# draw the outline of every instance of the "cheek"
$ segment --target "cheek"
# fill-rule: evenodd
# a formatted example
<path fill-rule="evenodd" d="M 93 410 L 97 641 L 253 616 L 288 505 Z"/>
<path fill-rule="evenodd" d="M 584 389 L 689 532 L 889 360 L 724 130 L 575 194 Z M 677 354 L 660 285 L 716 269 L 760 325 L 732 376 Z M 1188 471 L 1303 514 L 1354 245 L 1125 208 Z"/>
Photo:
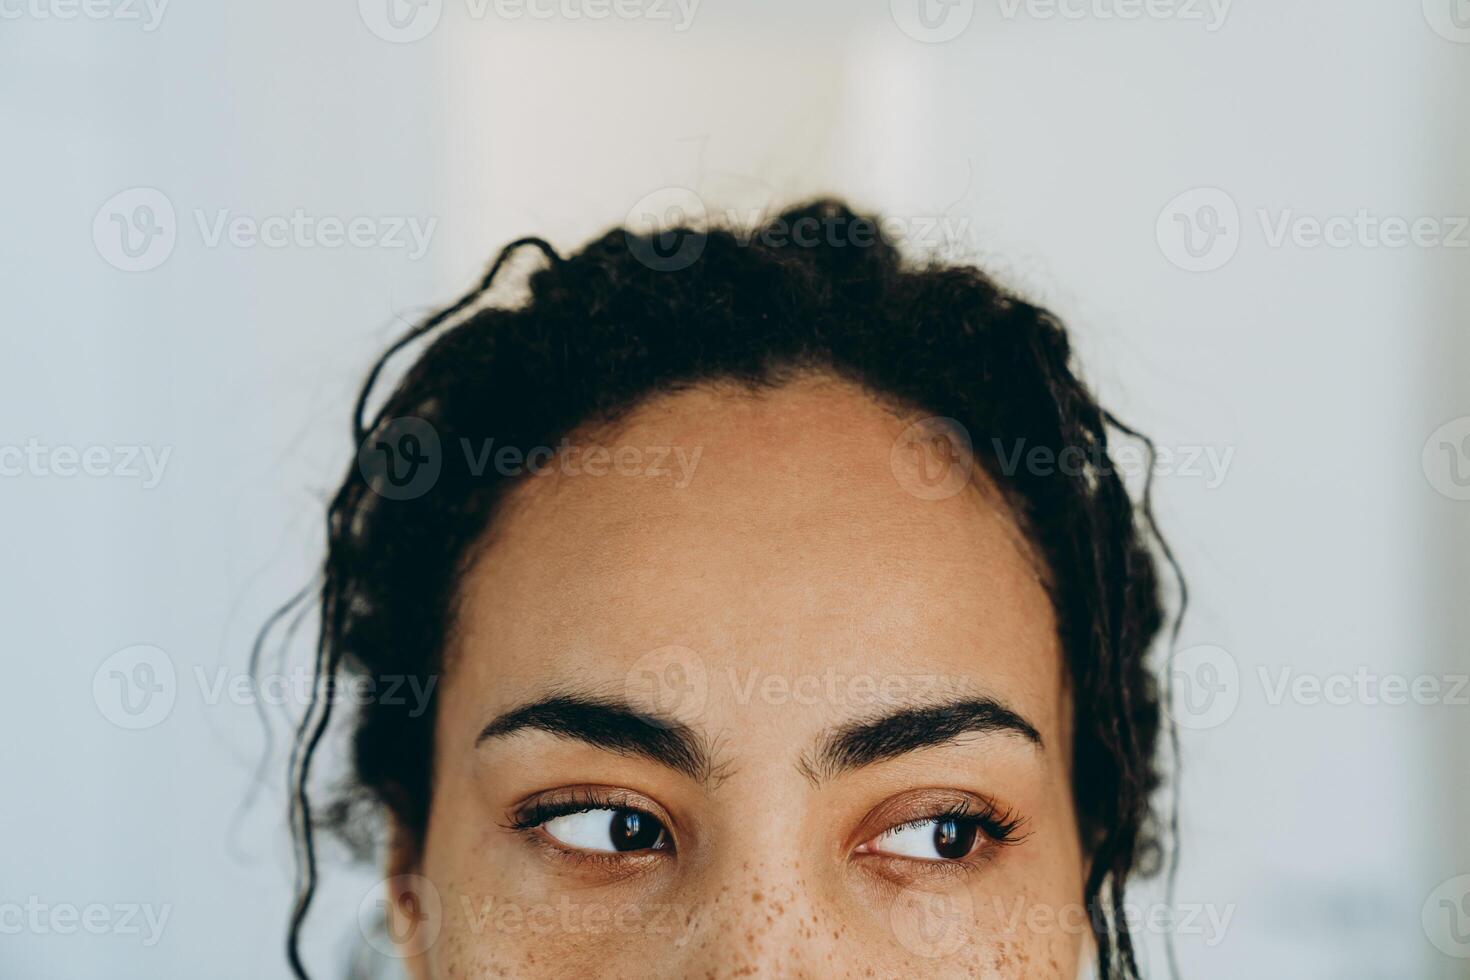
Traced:
<path fill-rule="evenodd" d="M 452 885 L 441 889 L 446 901 L 442 932 L 428 957 L 430 978 L 491 977 L 542 978 L 588 976 L 646 976 L 662 967 L 657 949 L 676 935 L 677 925 L 670 916 L 656 915 L 627 901 L 605 901 L 568 892 L 554 898 L 533 900 L 513 890 L 461 889 Z"/>
<path fill-rule="evenodd" d="M 1076 979 L 1080 958 L 1089 941 L 1090 931 L 1082 901 L 1081 880 L 1067 860 L 1043 860 L 1035 865 L 1019 864 L 982 871 L 973 881 L 950 888 L 917 885 L 898 890 L 886 901 L 887 913 L 883 916 L 888 942 L 874 945 L 869 955 L 893 955 L 884 974 L 932 977 L 965 976 L 1005 978 L 1030 977 Z"/>
<path fill-rule="evenodd" d="M 426 955 L 424 976 L 436 978 L 485 977 L 547 978 L 572 976 L 721 977 L 737 975 L 1075 978 L 1089 932 L 1077 877 L 1062 860 L 1015 866 L 950 887 L 919 885 L 883 892 L 841 889 L 819 902 L 804 882 L 785 882 L 778 868 L 752 868 L 748 887 L 706 880 L 688 881 L 672 896 L 638 896 L 596 888 L 532 885 L 525 877 L 493 870 L 471 875 L 455 872 L 469 862 L 444 851 L 442 861 L 426 862 L 425 876 L 434 882 L 443 907 L 435 938 Z"/>

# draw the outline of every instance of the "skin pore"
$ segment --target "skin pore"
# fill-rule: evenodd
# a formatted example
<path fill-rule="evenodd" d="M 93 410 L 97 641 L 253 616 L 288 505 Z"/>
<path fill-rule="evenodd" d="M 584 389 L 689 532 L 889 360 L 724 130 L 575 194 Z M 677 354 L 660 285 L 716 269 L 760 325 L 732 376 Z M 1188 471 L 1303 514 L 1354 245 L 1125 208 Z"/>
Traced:
<path fill-rule="evenodd" d="M 644 471 L 549 468 L 524 480 L 502 508 L 464 576 L 437 709 L 430 820 L 422 842 L 399 839 L 389 869 L 434 894 L 395 894 L 394 928 L 413 978 L 615 976 L 688 977 L 984 976 L 1076 977 L 1088 932 L 1081 914 L 1084 866 L 1071 787 L 1071 709 L 1051 604 L 1020 529 L 978 470 L 957 494 L 911 493 L 920 470 L 937 462 L 893 449 L 911 423 L 848 382 L 808 375 L 762 393 L 706 386 L 657 397 L 577 445 L 641 448 Z M 653 447 L 681 447 L 699 462 L 686 486 L 676 466 L 649 473 Z"/>

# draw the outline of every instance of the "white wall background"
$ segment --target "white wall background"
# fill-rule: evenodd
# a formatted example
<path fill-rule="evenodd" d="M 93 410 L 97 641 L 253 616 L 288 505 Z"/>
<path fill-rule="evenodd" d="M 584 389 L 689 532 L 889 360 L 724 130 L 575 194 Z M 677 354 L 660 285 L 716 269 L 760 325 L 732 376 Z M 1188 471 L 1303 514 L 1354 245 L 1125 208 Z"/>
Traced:
<path fill-rule="evenodd" d="M 1178 472 L 1159 479 L 1159 507 L 1197 596 L 1181 646 L 1218 645 L 1239 673 L 1213 725 L 1183 732 L 1185 846 L 1176 902 L 1232 915 L 1225 933 L 1175 937 L 1184 977 L 1468 977 L 1470 970 L 1435 912 L 1439 884 L 1470 871 L 1470 705 L 1272 702 L 1266 677 L 1349 674 L 1444 677 L 1469 672 L 1470 502 L 1457 500 L 1450 455 L 1425 471 L 1420 454 L 1438 425 L 1470 416 L 1470 248 L 1273 245 L 1267 231 L 1283 218 L 1470 216 L 1470 29 L 1455 28 L 1453 0 L 1393 4 L 1270 3 L 1156 4 L 1159 15 L 1124 20 L 1128 0 L 1064 4 L 931 1 L 927 29 L 910 2 L 715 4 L 632 21 L 478 15 L 468 0 L 429 0 L 396 29 L 380 4 L 165 5 L 160 16 L 118 0 L 66 19 L 66 0 L 0 1 L 0 303 L 0 447 L 40 446 L 46 471 L 0 476 L 5 683 L 0 684 L 0 906 L 144 904 L 169 916 L 160 935 L 27 928 L 0 933 L 0 975 L 32 978 L 279 977 L 290 872 L 277 777 L 242 807 L 262 741 L 254 708 L 208 692 L 241 675 L 255 626 L 312 573 L 324 498 L 350 458 L 348 407 L 371 357 L 410 317 L 457 294 L 507 238 L 538 232 L 567 247 L 684 187 L 719 214 L 831 191 L 900 219 L 922 246 L 931 217 L 961 232 L 949 251 L 975 255 L 1066 317 L 1103 398 L 1168 448 L 1234 453 L 1222 481 Z M 218 219 L 292 216 L 435 221 L 423 255 L 408 248 L 210 243 Z M 172 709 L 158 725 L 132 732 L 115 725 L 93 695 L 94 676 L 112 653 L 139 643 L 163 649 L 176 671 Z M 172 251 L 146 271 L 123 272 L 107 201 L 132 187 L 156 188 L 174 211 Z M 1194 187 L 1222 190 L 1237 210 L 1201 272 L 1188 271 L 1168 202 Z M 333 871 L 310 935 L 317 964 L 334 963 L 358 937 L 353 911 L 373 883 L 368 869 Z M 117 446 L 169 453 L 160 481 L 119 473 Z M 110 474 L 64 476 L 64 448 L 107 447 Z M 1160 937 L 1150 937 L 1149 964 L 1162 977 Z"/>

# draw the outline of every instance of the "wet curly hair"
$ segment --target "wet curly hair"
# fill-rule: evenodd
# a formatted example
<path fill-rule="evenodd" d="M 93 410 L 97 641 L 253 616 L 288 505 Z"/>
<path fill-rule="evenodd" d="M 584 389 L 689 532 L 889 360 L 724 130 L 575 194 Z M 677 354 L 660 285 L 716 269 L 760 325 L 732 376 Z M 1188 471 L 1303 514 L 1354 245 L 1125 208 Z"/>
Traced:
<path fill-rule="evenodd" d="M 1006 499 L 1043 564 L 1074 704 L 1073 782 L 1087 867 L 1085 896 L 1103 980 L 1138 977 L 1137 953 L 1120 910 L 1129 875 L 1153 872 L 1174 824 L 1156 813 L 1163 740 L 1173 736 L 1148 656 L 1166 620 L 1159 558 L 1179 572 L 1153 520 L 1147 484 L 1134 500 L 1108 456 L 1110 435 L 1148 441 L 1105 411 L 1075 372 L 1066 329 L 1051 313 L 1020 298 L 971 265 L 907 261 L 876 220 L 829 199 L 791 209 L 751 229 L 678 226 L 644 234 L 615 228 L 565 258 L 539 237 L 508 244 L 473 291 L 415 326 L 383 353 L 362 388 L 354 419 L 354 447 L 379 445 L 405 419 L 421 419 L 442 442 L 546 447 L 578 429 L 614 420 L 647 398 L 716 381 L 765 390 L 809 371 L 854 382 L 889 404 L 958 421 L 971 436 L 975 460 Z M 297 597 L 298 612 L 320 600 L 314 694 L 293 742 L 290 786 L 299 878 L 287 945 L 292 970 L 305 979 L 298 941 L 318 881 L 318 831 L 351 832 L 382 817 L 421 843 L 431 798 L 434 712 L 387 697 L 358 705 L 352 718 L 352 768 L 347 788 L 319 807 L 308 788 L 312 760 L 332 718 L 334 688 L 348 678 L 415 678 L 426 688 L 439 673 L 461 573 L 515 478 L 442 453 L 433 485 L 414 494 L 390 493 L 360 452 L 328 506 L 326 557 L 320 581 Z M 531 248 L 543 256 L 520 301 L 495 306 L 484 300 L 511 258 Z M 1074 451 L 1085 466 L 1046 468 L 1010 465 L 991 447 L 1021 446 Z M 375 413 L 368 410 L 383 369 L 396 354 L 418 342 L 425 347 Z"/>

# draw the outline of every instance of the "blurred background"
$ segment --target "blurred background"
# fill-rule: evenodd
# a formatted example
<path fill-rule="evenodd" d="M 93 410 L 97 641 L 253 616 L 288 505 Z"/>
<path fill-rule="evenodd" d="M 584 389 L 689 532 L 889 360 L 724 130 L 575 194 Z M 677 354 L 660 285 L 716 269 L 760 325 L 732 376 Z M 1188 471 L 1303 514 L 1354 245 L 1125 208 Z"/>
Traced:
<path fill-rule="evenodd" d="M 284 670 L 269 690 L 248 682 L 248 649 L 262 620 L 310 579 L 321 552 L 324 500 L 353 457 L 348 411 L 371 360 L 410 321 L 463 292 L 507 239 L 537 233 L 568 249 L 609 226 L 684 215 L 739 222 L 821 192 L 878 212 L 912 253 L 975 260 L 1064 317 L 1102 400 L 1161 445 L 1156 504 L 1195 598 L 1177 648 L 1159 651 L 1179 697 L 1183 847 L 1175 896 L 1147 882 L 1134 890 L 1149 976 L 1166 976 L 1163 941 L 1172 936 L 1183 977 L 1470 978 L 1470 126 L 1470 5 L 1463 0 L 1348 4 L 1298 0 L 852 0 L 795 4 L 761 0 L 351 0 L 233 5 L 160 0 L 0 0 L 0 305 L 0 589 L 6 621 L 0 703 L 0 976 L 30 978 L 279 977 L 292 878 L 280 770 L 250 788 L 264 752 L 281 765 L 286 717 L 300 710 L 305 675 Z M 377 874 L 335 854 L 308 928 L 308 960 L 327 973 L 363 942 L 357 911 L 372 904 Z"/>

